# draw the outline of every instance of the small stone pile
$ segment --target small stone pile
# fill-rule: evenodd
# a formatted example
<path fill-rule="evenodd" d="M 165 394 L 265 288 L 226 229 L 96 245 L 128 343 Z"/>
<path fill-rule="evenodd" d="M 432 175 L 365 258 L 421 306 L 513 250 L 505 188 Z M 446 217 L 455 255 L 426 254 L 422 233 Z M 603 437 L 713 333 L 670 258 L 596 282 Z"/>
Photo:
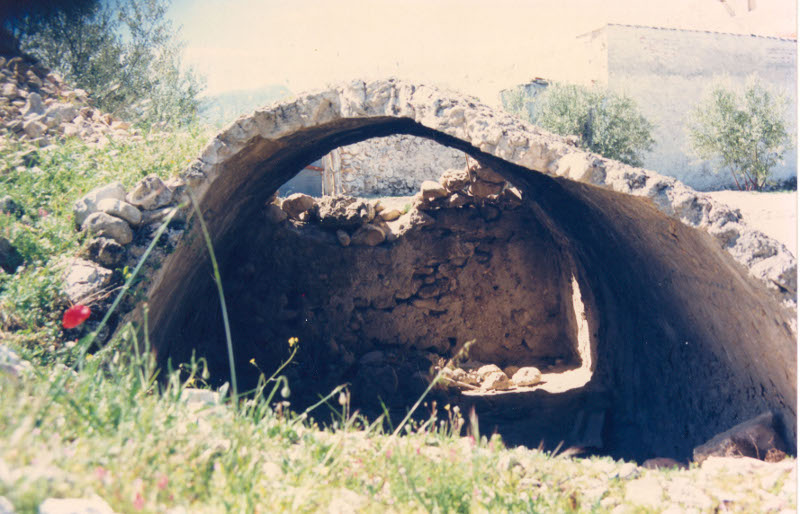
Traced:
<path fill-rule="evenodd" d="M 501 208 L 513 209 L 522 204 L 522 195 L 520 190 L 510 184 L 499 174 L 490 168 L 482 165 L 473 163 L 464 169 L 450 169 L 443 174 L 438 183 L 433 181 L 426 181 L 422 184 L 420 193 L 416 197 L 418 208 L 424 211 L 429 211 L 444 208 L 458 208 L 474 205 L 480 208 L 484 217 L 488 221 L 499 217 Z"/>
<path fill-rule="evenodd" d="M 66 274 L 67 294 L 73 302 L 84 301 L 109 284 L 112 278 L 112 269 L 126 263 L 128 258 L 132 258 L 131 264 L 141 256 L 149 243 L 149 239 L 167 217 L 175 211 L 172 221 L 185 222 L 183 212 L 176 210 L 183 196 L 185 186 L 182 180 L 175 179 L 165 182 L 154 174 L 143 179 L 127 193 L 121 182 L 114 182 L 92 190 L 77 201 L 73 208 L 76 226 L 93 236 L 86 249 L 86 259 L 80 258 L 70 259 Z M 170 228 L 167 231 L 167 241 L 175 243 L 183 230 Z"/>
<path fill-rule="evenodd" d="M 395 240 L 398 236 L 396 229 L 402 230 L 406 225 L 395 227 L 388 225 L 410 211 L 412 225 L 424 225 L 434 223 L 423 211 L 432 211 L 445 208 L 462 208 L 472 206 L 478 208 L 486 222 L 499 218 L 502 209 L 514 209 L 522 204 L 522 195 L 520 190 L 510 184 L 500 175 L 487 167 L 475 165 L 462 169 L 451 169 L 444 172 L 439 181 L 424 181 L 419 192 L 403 212 L 396 208 L 385 208 L 379 200 L 372 201 L 348 196 L 328 196 L 317 199 L 303 193 L 295 193 L 284 199 L 274 198 L 267 207 L 267 219 L 274 224 L 281 223 L 287 219 L 307 223 L 318 223 L 320 227 L 335 230 L 340 245 L 374 246 Z"/>
<path fill-rule="evenodd" d="M 453 388 L 461 390 L 478 390 L 482 392 L 512 390 L 523 387 L 532 387 L 542 382 L 542 373 L 538 368 L 531 366 L 520 367 L 512 365 L 502 369 L 495 364 L 486 364 L 479 362 L 469 361 L 459 366 L 450 365 L 441 369 L 442 386 L 447 389 Z"/>
<path fill-rule="evenodd" d="M 58 75 L 18 57 L 7 60 L 0 55 L 0 134 L 21 141 L 27 141 L 41 147 L 49 146 L 56 140 L 77 136 L 89 144 L 105 145 L 109 140 L 117 140 L 140 137 L 133 134 L 130 124 L 92 107 L 86 91 L 79 89 L 72 89 L 66 86 Z"/>

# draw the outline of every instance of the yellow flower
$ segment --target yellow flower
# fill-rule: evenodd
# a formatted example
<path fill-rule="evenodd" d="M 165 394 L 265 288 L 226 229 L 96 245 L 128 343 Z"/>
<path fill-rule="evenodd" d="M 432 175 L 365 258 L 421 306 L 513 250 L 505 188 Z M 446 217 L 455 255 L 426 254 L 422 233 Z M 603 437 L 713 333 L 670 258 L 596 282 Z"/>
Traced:
<path fill-rule="evenodd" d="M 289 347 L 292 348 L 299 343 L 299 338 L 295 337 L 291 337 L 288 341 Z"/>

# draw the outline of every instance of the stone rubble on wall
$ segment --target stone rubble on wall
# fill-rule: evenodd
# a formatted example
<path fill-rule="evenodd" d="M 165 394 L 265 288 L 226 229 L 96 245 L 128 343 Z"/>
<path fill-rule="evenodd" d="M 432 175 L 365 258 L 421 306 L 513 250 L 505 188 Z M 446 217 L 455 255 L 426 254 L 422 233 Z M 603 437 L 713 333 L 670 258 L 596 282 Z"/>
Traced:
<path fill-rule="evenodd" d="M 317 199 L 302 193 L 295 193 L 283 199 L 275 198 L 267 208 L 267 218 L 274 223 L 281 223 L 287 219 L 303 222 L 314 222 L 325 228 L 335 231 L 341 245 L 375 246 L 396 240 L 399 235 L 410 227 L 430 223 L 423 212 L 416 212 L 414 217 L 409 217 L 410 224 L 403 225 L 394 223 L 404 214 L 397 209 L 385 209 L 378 200 L 370 200 L 348 196 L 325 196 Z M 501 209 L 508 210 L 518 208 L 522 202 L 522 194 L 519 189 L 507 183 L 503 177 L 492 170 L 471 160 L 469 169 L 450 169 L 444 172 L 438 181 L 424 180 L 408 207 L 414 211 L 431 211 L 446 208 L 464 208 L 472 205 L 479 209 L 485 220 L 490 221 L 498 217 Z M 278 214 L 278 207 L 284 213 Z"/>
<path fill-rule="evenodd" d="M 114 182 L 94 189 L 75 202 L 73 209 L 76 227 L 92 236 L 81 259 L 77 257 L 67 260 L 64 264 L 65 292 L 71 303 L 90 303 L 97 300 L 113 283 L 114 269 L 127 265 L 132 269 L 152 240 L 163 219 L 175 211 L 170 226 L 165 232 L 167 245 L 174 245 L 184 230 L 177 226 L 185 221 L 185 212 L 177 206 L 183 199 L 183 182 L 179 179 L 165 182 L 155 175 L 150 175 L 139 182 L 128 193 L 120 182 Z M 165 256 L 165 251 L 162 247 L 156 253 L 153 267 L 158 266 L 157 261 Z"/>
<path fill-rule="evenodd" d="M 290 102 L 264 108 L 231 123 L 208 145 L 182 175 L 201 198 L 218 176 L 226 171 L 226 162 L 245 149 L 256 136 L 264 140 L 276 140 L 313 125 L 321 125 L 343 119 L 388 117 L 409 119 L 426 128 L 460 140 L 485 153 L 517 165 L 555 177 L 561 177 L 627 194 L 650 198 L 660 211 L 690 226 L 707 231 L 752 275 L 778 294 L 789 307 L 796 308 L 797 281 L 796 258 L 784 245 L 747 226 L 739 211 L 715 201 L 672 178 L 651 171 L 633 167 L 578 149 L 567 140 L 529 124 L 507 113 L 499 112 L 465 95 L 395 79 L 367 81 L 355 80 L 327 90 L 307 93 Z M 491 182 L 483 181 L 474 188 L 473 193 L 492 196 Z"/>
<path fill-rule="evenodd" d="M 441 145 L 428 139 L 407 135 L 395 135 L 386 137 L 380 137 L 337 148 L 323 158 L 324 167 L 323 178 L 323 193 L 330 195 L 335 194 L 353 196 L 401 196 L 412 194 L 421 187 L 422 182 L 437 179 L 441 170 L 463 165 L 465 157 L 464 152 Z"/>
<path fill-rule="evenodd" d="M 8 59 L 0 56 L 0 135 L 4 134 L 14 139 L 30 142 L 40 147 L 48 146 L 57 140 L 73 137 L 78 137 L 87 143 L 101 145 L 111 140 L 127 140 L 138 138 L 130 124 L 92 107 L 86 92 L 80 89 L 70 89 L 58 75 L 19 57 Z"/>

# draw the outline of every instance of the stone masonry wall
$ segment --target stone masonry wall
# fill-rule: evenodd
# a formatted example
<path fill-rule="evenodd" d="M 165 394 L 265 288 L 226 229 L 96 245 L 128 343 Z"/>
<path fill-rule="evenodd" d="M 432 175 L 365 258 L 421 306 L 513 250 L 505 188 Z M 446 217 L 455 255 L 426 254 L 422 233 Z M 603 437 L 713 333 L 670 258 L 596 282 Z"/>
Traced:
<path fill-rule="evenodd" d="M 324 158 L 323 194 L 343 194 L 361 196 L 399 196 L 412 194 L 417 191 L 424 180 L 436 180 L 443 169 L 462 167 L 465 161 L 465 153 L 443 146 L 431 140 L 407 135 L 395 135 L 386 137 L 375 138 L 335 149 Z"/>

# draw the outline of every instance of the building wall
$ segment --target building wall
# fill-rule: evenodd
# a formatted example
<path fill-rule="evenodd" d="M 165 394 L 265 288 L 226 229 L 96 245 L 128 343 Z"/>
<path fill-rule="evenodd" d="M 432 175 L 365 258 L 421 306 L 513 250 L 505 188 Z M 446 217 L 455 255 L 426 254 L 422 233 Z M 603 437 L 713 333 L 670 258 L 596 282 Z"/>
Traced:
<path fill-rule="evenodd" d="M 451 168 L 463 168 L 466 162 L 464 153 L 424 138 L 406 135 L 394 135 L 387 137 L 375 138 L 351 145 L 337 148 L 323 158 L 323 194 L 344 194 L 354 196 L 402 196 L 415 194 L 424 180 L 437 180 L 444 171 Z"/>
<path fill-rule="evenodd" d="M 692 156 L 685 128 L 689 112 L 716 78 L 728 76 L 733 84 L 743 83 L 747 76 L 754 73 L 764 82 L 785 92 L 790 100 L 787 118 L 792 133 L 796 135 L 797 90 L 796 73 L 796 42 L 792 40 L 707 32 L 614 25 L 607 25 L 605 38 L 590 34 L 581 37 L 594 51 L 599 45 L 607 44 L 607 84 L 611 89 L 624 92 L 635 99 L 644 115 L 657 126 L 653 135 L 656 142 L 655 150 L 645 157 L 644 167 L 672 176 L 699 190 L 712 190 L 734 186 L 730 173 L 715 175 L 709 162 L 699 162 Z M 797 158 L 792 148 L 784 155 L 784 163 L 774 170 L 773 179 L 788 180 L 796 176 Z"/>

